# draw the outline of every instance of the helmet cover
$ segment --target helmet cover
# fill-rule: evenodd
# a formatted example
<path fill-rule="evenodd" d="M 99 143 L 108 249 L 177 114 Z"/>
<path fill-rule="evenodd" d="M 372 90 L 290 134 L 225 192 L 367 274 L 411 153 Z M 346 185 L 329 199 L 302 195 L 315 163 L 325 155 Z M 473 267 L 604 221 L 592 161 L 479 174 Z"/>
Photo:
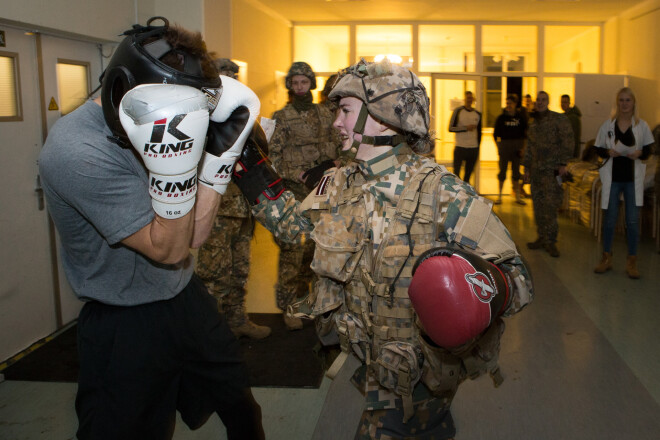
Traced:
<path fill-rule="evenodd" d="M 100 78 L 102 89 L 101 93 L 104 118 L 115 136 L 122 140 L 127 140 L 126 135 L 120 123 L 118 111 L 122 97 L 129 90 L 140 84 L 157 83 L 163 83 L 185 85 L 199 89 L 210 88 L 220 88 L 222 83 L 219 76 L 205 76 L 202 67 L 200 58 L 186 51 L 174 48 L 163 38 L 169 27 L 169 21 L 163 17 L 152 17 L 147 22 L 146 26 L 135 24 L 133 28 L 124 32 L 125 37 L 118 46 Z M 159 60 L 170 52 L 183 59 L 183 71 L 178 70 Z M 151 23 L 156 20 L 162 20 L 165 25 L 152 27 Z M 145 44 L 146 40 L 156 37 L 155 41 Z"/>
<path fill-rule="evenodd" d="M 425 88 L 416 75 L 407 69 L 391 63 L 386 59 L 378 63 L 368 63 L 363 60 L 341 72 L 337 81 L 329 94 L 329 99 L 338 100 L 343 97 L 351 96 L 360 99 L 367 108 L 368 113 L 373 117 L 405 132 L 413 133 L 421 137 L 428 137 L 430 120 L 429 110 L 430 102 Z"/>
<path fill-rule="evenodd" d="M 298 61 L 292 64 L 289 70 L 285 79 L 285 85 L 288 90 L 291 90 L 292 86 L 291 81 L 292 77 L 297 75 L 301 75 L 305 76 L 310 79 L 311 83 L 310 90 L 314 89 L 317 87 L 315 74 L 310 65 L 305 62 Z"/>

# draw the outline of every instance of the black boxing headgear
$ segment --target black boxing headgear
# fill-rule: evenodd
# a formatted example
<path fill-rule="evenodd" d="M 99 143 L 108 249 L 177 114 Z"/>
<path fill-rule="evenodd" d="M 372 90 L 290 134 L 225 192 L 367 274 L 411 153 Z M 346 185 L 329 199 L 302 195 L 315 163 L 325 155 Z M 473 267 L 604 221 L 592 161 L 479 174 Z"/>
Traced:
<path fill-rule="evenodd" d="M 169 21 L 163 17 L 152 17 L 147 22 L 146 26 L 135 24 L 132 29 L 126 31 L 121 35 L 127 35 L 118 46 L 100 78 L 102 90 L 101 94 L 104 117 L 114 136 L 113 140 L 117 141 L 121 145 L 127 142 L 126 135 L 120 123 L 118 113 L 119 105 L 124 94 L 131 89 L 140 84 L 163 83 L 186 85 L 199 89 L 210 88 L 220 88 L 222 83 L 219 76 L 209 78 L 204 76 L 199 57 L 190 54 L 185 51 L 173 48 L 164 38 L 169 26 Z M 178 57 L 183 59 L 183 71 L 178 70 L 160 61 L 162 57 L 173 51 Z M 165 25 L 152 27 L 151 23 L 156 20 L 162 20 Z M 155 40 L 145 44 L 148 39 Z"/>

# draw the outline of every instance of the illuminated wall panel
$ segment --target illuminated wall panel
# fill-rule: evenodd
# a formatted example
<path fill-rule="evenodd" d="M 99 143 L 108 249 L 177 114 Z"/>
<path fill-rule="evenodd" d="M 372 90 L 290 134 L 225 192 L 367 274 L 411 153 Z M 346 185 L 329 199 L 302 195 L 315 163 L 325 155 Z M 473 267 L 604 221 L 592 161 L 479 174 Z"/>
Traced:
<path fill-rule="evenodd" d="M 377 60 L 377 56 L 391 56 L 391 61 L 409 68 L 412 67 L 413 60 L 412 41 L 412 26 L 408 25 L 361 25 L 356 27 L 356 39 L 357 55 L 358 59 L 363 58 L 368 61 Z"/>
<path fill-rule="evenodd" d="M 599 73 L 600 55 L 600 28 L 596 26 L 545 26 L 544 50 L 545 72 L 584 73 Z"/>
<path fill-rule="evenodd" d="M 535 72 L 537 68 L 537 26 L 527 25 L 522 26 L 516 25 L 488 25 L 482 27 L 482 54 L 485 72 Z"/>
<path fill-rule="evenodd" d="M 346 67 L 350 64 L 349 59 L 349 27 L 342 25 L 338 26 L 335 25 L 331 26 L 296 26 L 294 29 L 294 61 L 304 61 L 311 65 L 315 72 L 334 72 Z"/>
<path fill-rule="evenodd" d="M 419 25 L 419 41 L 420 49 L 419 72 L 475 72 L 475 66 L 475 27 L 471 25 Z"/>

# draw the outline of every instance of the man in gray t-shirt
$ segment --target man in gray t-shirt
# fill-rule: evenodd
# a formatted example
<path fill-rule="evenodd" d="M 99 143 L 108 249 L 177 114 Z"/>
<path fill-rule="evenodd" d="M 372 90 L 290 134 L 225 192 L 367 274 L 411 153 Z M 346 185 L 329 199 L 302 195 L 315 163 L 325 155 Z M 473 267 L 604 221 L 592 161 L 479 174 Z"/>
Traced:
<path fill-rule="evenodd" d="M 237 341 L 202 282 L 193 275 L 193 260 L 188 248 L 200 246 L 209 233 L 219 204 L 218 192 L 201 185 L 197 188 L 195 206 L 175 211 L 175 217 L 158 210 L 153 179 L 131 146 L 117 117 L 120 98 L 135 85 L 153 83 L 180 84 L 198 89 L 220 87 L 220 80 L 209 56 L 203 50 L 201 35 L 169 26 L 167 19 L 164 26 L 136 25 L 117 48 L 103 75 L 101 97 L 87 103 L 59 120 L 51 130 L 38 162 L 49 211 L 61 237 L 61 254 L 65 272 L 76 294 L 85 302 L 77 324 L 80 369 L 76 409 L 79 421 L 77 439 L 171 439 L 177 409 L 191 430 L 200 427 L 214 411 L 221 417 L 230 439 L 263 439 L 260 407 L 253 399 Z M 157 121 L 153 121 L 152 142 L 157 138 Z M 187 110 L 182 110 L 172 118 L 185 119 Z M 205 97 L 201 114 L 208 109 Z"/>
<path fill-rule="evenodd" d="M 82 300 L 92 300 L 119 306 L 130 306 L 173 298 L 188 284 L 192 275 L 191 254 L 181 263 L 168 265 L 156 264 L 142 254 L 121 244 L 122 240 L 134 234 L 151 223 L 155 215 L 148 192 L 147 170 L 130 148 L 122 148 L 107 139 L 112 133 L 105 123 L 101 106 L 89 100 L 71 115 L 61 119 L 52 129 L 40 158 L 40 170 L 50 213 L 57 225 L 62 244 L 62 261 L 68 279 L 74 291 Z"/>

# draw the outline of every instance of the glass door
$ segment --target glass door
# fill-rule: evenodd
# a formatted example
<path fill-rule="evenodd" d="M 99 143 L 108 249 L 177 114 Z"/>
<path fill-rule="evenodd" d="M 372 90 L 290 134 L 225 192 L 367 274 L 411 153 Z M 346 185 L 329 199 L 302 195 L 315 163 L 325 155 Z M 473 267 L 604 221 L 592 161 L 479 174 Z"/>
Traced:
<path fill-rule="evenodd" d="M 435 131 L 435 161 L 453 172 L 453 152 L 455 144 L 455 135 L 449 131 L 449 124 L 454 109 L 464 104 L 464 95 L 466 91 L 471 91 L 475 97 L 474 107 L 481 111 L 482 106 L 479 98 L 481 94 L 481 83 L 478 76 L 474 75 L 452 74 L 432 74 L 431 93 L 431 102 L 432 126 Z M 480 176 L 480 165 L 478 160 L 473 174 L 471 183 L 479 192 Z"/>

